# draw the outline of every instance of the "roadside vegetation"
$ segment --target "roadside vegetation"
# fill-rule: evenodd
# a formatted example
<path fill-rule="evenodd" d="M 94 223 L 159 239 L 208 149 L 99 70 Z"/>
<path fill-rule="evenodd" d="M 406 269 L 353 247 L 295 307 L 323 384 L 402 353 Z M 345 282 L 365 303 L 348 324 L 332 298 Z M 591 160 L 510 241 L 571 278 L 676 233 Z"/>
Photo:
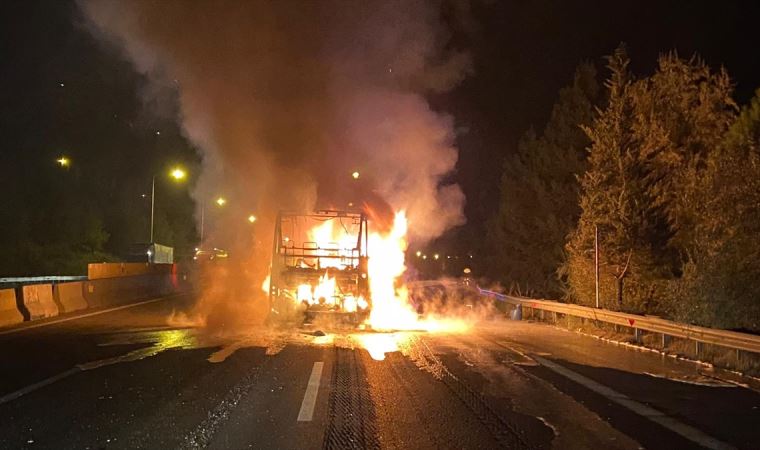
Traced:
<path fill-rule="evenodd" d="M 711 327 L 760 331 L 760 119 L 760 89 L 747 106 L 736 105 L 732 83 L 726 69 L 713 69 L 696 56 L 685 59 L 673 52 L 660 55 L 654 73 L 641 77 L 631 73 L 626 48 L 621 45 L 607 59 L 605 80 L 600 87 L 593 65 L 580 64 L 571 84 L 562 90 L 543 131 L 529 130 L 520 143 L 518 154 L 505 160 L 499 208 L 487 227 L 489 248 L 500 249 L 487 261 L 491 276 L 513 292 L 531 296 L 554 298 L 591 306 L 595 305 L 595 236 L 598 231 L 600 306 L 608 309 L 656 315 Z"/>

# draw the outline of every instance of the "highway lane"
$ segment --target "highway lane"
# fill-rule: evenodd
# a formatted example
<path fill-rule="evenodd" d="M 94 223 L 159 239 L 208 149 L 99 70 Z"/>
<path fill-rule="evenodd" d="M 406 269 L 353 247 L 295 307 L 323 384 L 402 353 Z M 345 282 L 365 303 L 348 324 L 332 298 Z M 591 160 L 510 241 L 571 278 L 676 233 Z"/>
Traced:
<path fill-rule="evenodd" d="M 760 393 L 716 379 L 719 374 L 700 365 L 620 347 L 543 324 L 497 320 L 483 322 L 464 333 L 366 333 L 349 330 L 277 329 L 253 326 L 213 333 L 203 329 L 171 327 L 166 321 L 172 311 L 187 309 L 195 300 L 190 296 L 180 296 L 135 307 L 8 334 L 0 334 L 0 352 L 3 362 L 0 384 L 0 448 L 566 448 L 683 448 L 716 447 L 756 448 L 760 438 Z"/>

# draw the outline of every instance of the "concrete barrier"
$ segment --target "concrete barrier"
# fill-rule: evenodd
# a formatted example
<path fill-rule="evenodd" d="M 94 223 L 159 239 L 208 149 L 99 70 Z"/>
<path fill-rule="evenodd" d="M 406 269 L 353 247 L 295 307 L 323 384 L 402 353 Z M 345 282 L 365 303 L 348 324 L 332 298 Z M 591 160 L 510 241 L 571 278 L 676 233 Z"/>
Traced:
<path fill-rule="evenodd" d="M 123 305 L 138 300 L 162 296 L 180 291 L 179 286 L 172 281 L 171 275 L 155 274 L 97 279 L 84 281 L 84 297 L 89 307 L 109 307 Z"/>
<path fill-rule="evenodd" d="M 88 265 L 88 279 L 92 280 L 108 278 L 126 277 L 139 276 L 139 275 L 170 274 L 174 268 L 175 264 L 160 264 L 138 263 L 93 263 Z"/>
<path fill-rule="evenodd" d="M 35 285 L 27 285 L 22 287 L 23 304 L 29 314 L 29 320 L 34 320 L 42 318 L 55 316 L 59 314 L 59 309 L 55 302 L 53 295 L 52 284 L 37 284 Z"/>
<path fill-rule="evenodd" d="M 53 290 L 54 296 L 62 308 L 62 312 L 66 313 L 79 310 L 85 309 L 89 306 L 84 297 L 84 282 L 70 282 L 68 283 L 61 283 L 53 285 Z"/>
<path fill-rule="evenodd" d="M 0 326 L 7 326 L 23 322 L 24 318 L 17 306 L 15 289 L 2 289 L 0 292 Z"/>
<path fill-rule="evenodd" d="M 195 274 L 193 266 L 179 266 L 175 264 L 152 265 L 146 274 L 100 278 L 83 281 L 75 281 L 53 284 L 33 284 L 18 286 L 12 289 L 0 289 L 0 327 L 14 324 L 25 321 L 35 320 L 90 308 L 105 308 L 124 305 L 138 301 L 194 290 Z M 118 273 L 115 267 L 120 264 L 114 264 L 99 275 Z M 143 270 L 136 267 L 124 269 L 125 272 Z M 145 266 L 139 262 L 136 266 Z"/>

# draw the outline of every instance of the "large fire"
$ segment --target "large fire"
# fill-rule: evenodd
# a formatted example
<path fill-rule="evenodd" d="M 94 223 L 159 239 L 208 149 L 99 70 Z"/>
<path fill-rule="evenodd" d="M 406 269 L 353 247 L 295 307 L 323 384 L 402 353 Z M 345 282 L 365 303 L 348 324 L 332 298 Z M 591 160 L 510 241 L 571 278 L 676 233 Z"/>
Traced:
<path fill-rule="evenodd" d="M 392 228 L 388 234 L 370 233 L 369 240 L 370 255 L 368 269 L 369 275 L 370 289 L 372 296 L 372 309 L 368 321 L 373 329 L 382 330 L 406 330 L 419 328 L 418 315 L 408 302 L 408 292 L 406 287 L 397 285 L 400 277 L 406 271 L 405 260 L 405 253 L 407 246 L 406 236 L 408 224 L 405 212 L 396 213 Z"/>
<path fill-rule="evenodd" d="M 320 249 L 326 249 L 331 256 L 335 256 L 338 258 L 321 258 L 320 263 L 322 267 L 344 268 L 347 262 L 352 255 L 351 249 L 355 247 L 357 238 L 350 233 L 347 233 L 335 226 L 335 220 L 327 220 L 322 224 L 308 231 L 309 241 L 316 243 Z"/>
<path fill-rule="evenodd" d="M 409 292 L 403 281 L 402 276 L 406 270 L 405 259 L 408 223 L 404 210 L 395 214 L 392 226 L 386 233 L 370 230 L 368 238 L 368 266 L 369 288 L 371 299 L 371 310 L 365 325 L 376 331 L 402 331 L 406 330 L 433 331 L 461 331 L 469 328 L 463 320 L 427 317 L 421 318 L 409 300 Z M 352 250 L 356 245 L 357 236 L 351 234 L 334 220 L 327 220 L 307 231 L 309 241 L 322 251 L 326 251 L 333 258 L 319 258 L 320 267 L 326 270 L 315 284 L 303 283 L 296 288 L 294 300 L 297 304 L 318 305 L 328 307 L 340 307 L 347 312 L 367 310 L 369 302 L 361 296 L 356 297 L 350 293 L 341 292 L 335 277 L 330 275 L 330 270 L 341 270 L 354 263 Z M 269 290 L 269 278 L 261 285 L 264 292 Z M 368 339 L 367 343 L 382 342 Z"/>
<path fill-rule="evenodd" d="M 367 323 L 375 330 L 422 330 L 432 332 L 444 331 L 455 332 L 463 331 L 469 328 L 465 321 L 454 318 L 428 317 L 420 318 L 409 300 L 409 292 L 401 277 L 405 271 L 405 254 L 407 247 L 407 231 L 408 223 L 404 210 L 396 213 L 391 231 L 386 234 L 370 233 L 369 240 L 370 253 L 369 264 L 370 289 L 372 297 L 372 309 Z"/>

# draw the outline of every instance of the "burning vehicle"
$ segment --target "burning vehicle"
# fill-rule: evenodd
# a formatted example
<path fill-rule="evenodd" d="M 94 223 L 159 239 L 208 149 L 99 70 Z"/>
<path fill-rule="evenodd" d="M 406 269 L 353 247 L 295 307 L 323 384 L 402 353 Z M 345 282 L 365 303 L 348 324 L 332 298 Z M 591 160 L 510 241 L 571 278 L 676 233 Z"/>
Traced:
<path fill-rule="evenodd" d="M 330 317 L 338 322 L 361 323 L 369 316 L 371 305 L 368 265 L 368 221 L 364 213 L 334 210 L 321 210 L 308 214 L 279 212 L 275 225 L 269 289 L 270 306 L 272 315 L 280 319 L 305 318 L 308 323 L 318 316 Z"/>

